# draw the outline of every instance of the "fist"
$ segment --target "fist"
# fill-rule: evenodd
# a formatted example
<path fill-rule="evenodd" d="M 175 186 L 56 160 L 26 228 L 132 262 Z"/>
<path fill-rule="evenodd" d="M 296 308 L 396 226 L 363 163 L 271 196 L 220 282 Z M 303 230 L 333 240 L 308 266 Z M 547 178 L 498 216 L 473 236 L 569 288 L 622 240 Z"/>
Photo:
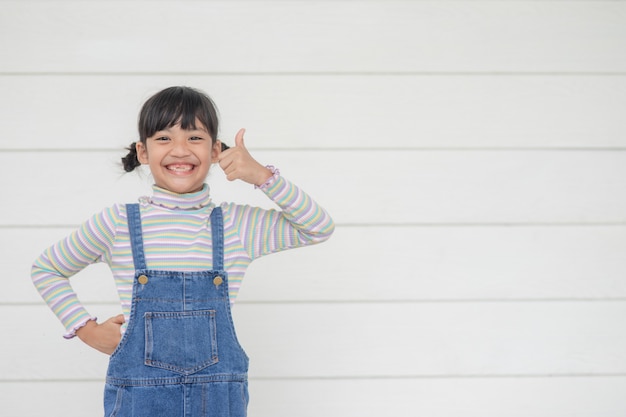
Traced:
<path fill-rule="evenodd" d="M 233 181 L 238 179 L 251 184 L 259 186 L 266 182 L 272 175 L 271 171 L 263 166 L 252 157 L 245 146 L 244 139 L 245 129 L 240 129 L 235 136 L 235 146 L 220 153 L 217 159 L 219 164 L 229 181 Z"/>

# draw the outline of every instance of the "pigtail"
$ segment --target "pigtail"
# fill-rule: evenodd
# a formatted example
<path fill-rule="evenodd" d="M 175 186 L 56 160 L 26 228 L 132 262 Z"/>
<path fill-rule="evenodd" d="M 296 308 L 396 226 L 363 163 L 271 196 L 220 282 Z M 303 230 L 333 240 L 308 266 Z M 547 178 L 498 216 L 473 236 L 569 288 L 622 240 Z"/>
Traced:
<path fill-rule="evenodd" d="M 136 168 L 141 165 L 138 159 L 136 147 L 136 142 L 134 142 L 127 148 L 125 149 L 129 151 L 126 156 L 121 158 L 121 159 L 125 172 L 132 172 Z"/>

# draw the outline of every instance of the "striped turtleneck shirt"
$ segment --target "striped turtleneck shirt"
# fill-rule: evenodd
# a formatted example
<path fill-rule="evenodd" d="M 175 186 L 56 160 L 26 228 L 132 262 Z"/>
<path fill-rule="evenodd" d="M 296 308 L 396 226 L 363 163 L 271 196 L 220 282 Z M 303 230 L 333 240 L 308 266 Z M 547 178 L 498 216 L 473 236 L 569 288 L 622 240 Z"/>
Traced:
<path fill-rule="evenodd" d="M 95 320 L 80 302 L 68 279 L 92 263 L 103 262 L 108 264 L 112 272 L 121 303 L 121 307 L 127 323 L 129 319 L 134 275 L 134 267 L 125 204 L 117 204 L 94 215 L 68 236 L 45 250 L 34 262 L 31 273 L 34 284 L 44 300 L 66 328 L 66 339 L 75 336 L 76 331 L 90 320 Z M 231 305 L 236 298 L 246 270 L 251 261 L 266 254 L 322 242 L 329 238 L 335 227 L 328 213 L 304 192 L 281 176 L 275 175 L 272 180 L 261 189 L 281 210 L 267 210 L 249 206 L 226 203 L 221 203 L 224 219 L 224 265 L 229 277 L 229 293 Z M 154 270 L 198 271 L 212 269 L 210 214 L 214 206 L 206 183 L 201 191 L 188 194 L 176 194 L 154 186 L 152 196 L 139 198 L 147 268 Z"/>

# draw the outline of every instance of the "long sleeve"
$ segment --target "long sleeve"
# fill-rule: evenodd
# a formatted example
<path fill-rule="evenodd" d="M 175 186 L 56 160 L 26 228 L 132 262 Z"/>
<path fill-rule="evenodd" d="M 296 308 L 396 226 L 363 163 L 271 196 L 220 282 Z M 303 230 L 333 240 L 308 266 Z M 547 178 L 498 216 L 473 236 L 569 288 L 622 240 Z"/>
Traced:
<path fill-rule="evenodd" d="M 31 269 L 31 278 L 37 290 L 53 312 L 63 324 L 67 331 L 66 337 L 72 337 L 77 329 L 83 325 L 92 318 L 80 302 L 70 283 L 69 278 L 89 265 L 100 261 L 110 252 L 115 236 L 115 224 L 119 213 L 117 209 L 111 208 L 95 215 L 67 237 L 48 248 L 36 259 Z"/>
<path fill-rule="evenodd" d="M 106 262 L 112 271 L 122 310 L 127 322 L 130 318 L 134 269 L 125 205 L 121 204 L 105 210 L 91 218 L 70 235 L 44 251 L 36 260 L 32 268 L 32 280 L 42 297 L 67 330 L 66 338 L 73 337 L 77 329 L 93 318 L 82 305 L 72 287 L 69 278 L 92 263 Z M 333 233 L 334 224 L 328 213 L 300 189 L 276 174 L 262 190 L 281 210 L 266 210 L 249 206 L 225 203 L 221 204 L 224 214 L 225 252 L 225 265 L 228 275 L 230 301 L 234 303 L 250 262 L 260 256 L 279 251 L 323 242 Z M 207 214 L 214 205 L 211 201 L 208 186 L 196 193 L 180 195 L 155 187 L 153 196 L 140 198 L 144 244 L 148 268 L 158 270 L 197 271 L 212 269 L 212 242 L 206 230 Z"/>
<path fill-rule="evenodd" d="M 251 259 L 287 249 L 320 243 L 328 239 L 333 233 L 335 226 L 331 216 L 305 192 L 281 176 L 275 176 L 268 186 L 261 189 L 269 198 L 279 206 L 280 210 L 265 210 L 248 206 L 231 206 L 232 220 L 239 231 L 239 236 Z"/>

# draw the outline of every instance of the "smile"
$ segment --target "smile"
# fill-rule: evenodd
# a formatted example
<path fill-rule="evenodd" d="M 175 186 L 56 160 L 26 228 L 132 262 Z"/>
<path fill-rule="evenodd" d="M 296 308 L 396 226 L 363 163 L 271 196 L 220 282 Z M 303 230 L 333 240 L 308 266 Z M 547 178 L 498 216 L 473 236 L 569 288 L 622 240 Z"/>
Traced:
<path fill-rule="evenodd" d="M 189 164 L 171 164 L 166 166 L 166 169 L 175 173 L 186 173 L 191 171 L 195 169 L 195 165 Z"/>

